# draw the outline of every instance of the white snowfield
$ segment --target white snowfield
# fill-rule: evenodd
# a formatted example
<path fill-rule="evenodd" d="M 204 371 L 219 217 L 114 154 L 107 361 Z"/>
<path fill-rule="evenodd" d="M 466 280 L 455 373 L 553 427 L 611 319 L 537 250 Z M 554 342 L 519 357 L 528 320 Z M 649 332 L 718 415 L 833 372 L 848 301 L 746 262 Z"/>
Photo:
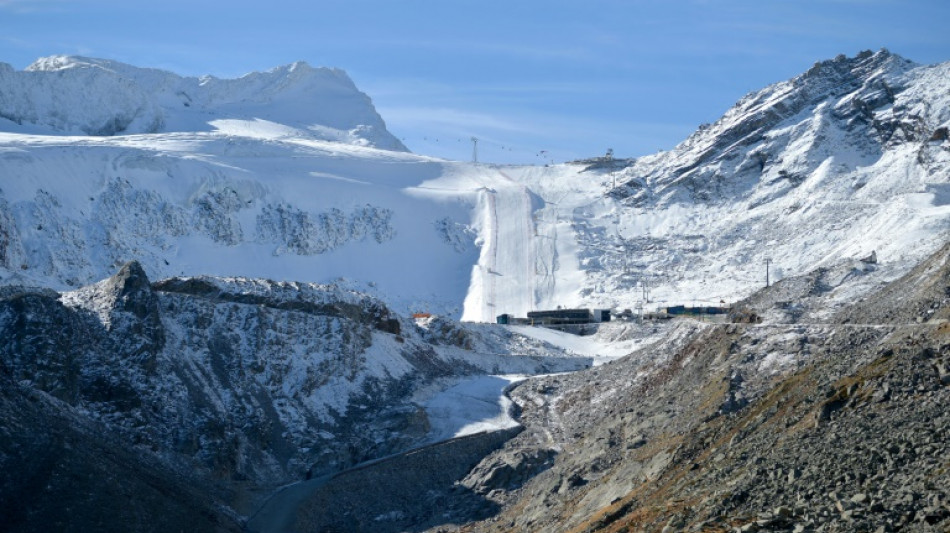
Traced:
<path fill-rule="evenodd" d="M 499 430 L 518 426 L 517 422 L 512 418 L 510 410 L 512 402 L 504 393 L 507 387 L 526 378 L 521 375 L 500 375 L 498 376 L 480 376 L 460 381 L 459 383 L 440 392 L 431 398 L 424 404 L 430 426 L 429 441 L 436 442 L 486 431 Z"/>
<path fill-rule="evenodd" d="M 341 72 L 296 64 L 234 80 L 196 79 L 99 60 L 59 57 L 40 60 L 25 73 L 0 66 L 0 153 L 0 283 L 28 282 L 66 289 L 107 277 L 123 262 L 138 258 L 151 278 L 201 274 L 315 282 L 343 281 L 383 299 L 398 312 L 431 312 L 468 321 L 494 322 L 496 315 L 557 307 L 652 308 L 663 305 L 732 302 L 765 285 L 766 259 L 771 280 L 877 253 L 879 265 L 841 297 L 850 296 L 902 273 L 945 241 L 950 230 L 950 141 L 938 132 L 950 124 L 950 63 L 922 68 L 884 51 L 821 63 L 803 76 L 747 96 L 715 124 L 702 128 L 674 150 L 596 170 L 581 164 L 519 167 L 451 162 L 380 147 L 390 136 L 370 103 Z M 87 127 L 121 106 L 138 111 L 123 135 L 91 136 Z M 161 114 L 162 128 L 142 126 Z"/>
<path fill-rule="evenodd" d="M 217 132 L 155 134 L 111 137 L 33 136 L 0 133 L 0 206 L 5 214 L 0 223 L 11 237 L 2 248 L 2 276 L 7 283 L 26 281 L 66 289 L 104 278 L 127 260 L 138 259 L 154 279 L 175 275 L 241 276 L 319 282 L 350 280 L 355 286 L 381 297 L 401 313 L 428 311 L 473 321 L 488 321 L 504 311 L 519 314 L 557 301 L 558 276 L 578 278 L 576 261 L 558 259 L 560 248 L 575 246 L 569 218 L 536 224 L 537 196 L 505 174 L 522 171 L 441 161 L 405 153 L 309 139 L 270 137 L 276 126 L 266 121 L 248 121 Z"/>

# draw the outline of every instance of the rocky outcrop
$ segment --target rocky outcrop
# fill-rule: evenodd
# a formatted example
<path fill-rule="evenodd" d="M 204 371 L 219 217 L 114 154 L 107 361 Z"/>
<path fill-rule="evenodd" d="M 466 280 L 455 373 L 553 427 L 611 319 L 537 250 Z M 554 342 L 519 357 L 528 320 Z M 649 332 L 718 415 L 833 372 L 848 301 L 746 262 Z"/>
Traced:
<path fill-rule="evenodd" d="M 389 210 L 367 205 L 346 213 L 338 209 L 332 209 L 324 213 L 314 214 L 301 211 L 289 205 L 266 205 L 257 218 L 257 227 L 259 238 L 266 242 L 279 242 L 274 254 L 289 252 L 304 255 L 314 255 L 328 252 L 349 242 L 370 239 L 382 243 L 392 239 L 395 231 L 390 223 L 393 213 Z"/>
<path fill-rule="evenodd" d="M 110 178 L 96 195 L 90 197 L 90 215 L 71 213 L 61 205 L 61 199 L 53 192 L 40 190 L 32 200 L 8 203 L 0 189 L 0 266 L 8 271 L 60 278 L 66 285 L 76 287 L 94 280 L 105 262 L 111 268 L 148 251 L 142 262 L 167 268 L 169 263 L 164 251 L 174 248 L 182 238 L 197 237 L 228 246 L 265 245 L 273 254 L 320 255 L 357 242 L 386 243 L 395 237 L 391 210 L 367 204 L 359 205 L 347 210 L 335 208 L 320 212 L 305 211 L 288 204 L 253 205 L 253 201 L 226 187 L 209 191 L 182 205 L 155 190 L 137 187 L 124 178 Z M 247 210 L 258 211 L 255 223 L 242 226 L 241 219 Z"/>
<path fill-rule="evenodd" d="M 6 200 L 2 197 L 2 190 L 0 190 L 0 267 L 10 270 L 15 270 L 21 268 L 23 253 L 14 219 L 11 215 L 9 205 Z"/>

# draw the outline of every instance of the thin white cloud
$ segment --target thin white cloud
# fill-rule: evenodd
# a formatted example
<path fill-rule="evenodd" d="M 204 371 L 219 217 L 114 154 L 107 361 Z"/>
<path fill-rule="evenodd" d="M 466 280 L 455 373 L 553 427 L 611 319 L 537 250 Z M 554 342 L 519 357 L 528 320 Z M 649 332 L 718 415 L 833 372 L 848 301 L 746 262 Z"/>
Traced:
<path fill-rule="evenodd" d="M 529 134 L 540 134 L 542 130 L 528 126 L 526 123 L 486 113 L 441 107 L 404 106 L 405 107 L 384 107 L 377 109 L 389 124 L 396 124 L 416 130 L 428 127 L 435 131 L 458 131 L 462 135 L 470 135 L 482 130 L 489 130 L 503 132 Z"/>
<path fill-rule="evenodd" d="M 33 42 L 24 39 L 3 35 L 5 36 L 0 36 L 0 41 L 6 42 L 10 45 L 20 48 L 32 48 L 37 46 L 37 43 Z"/>
<path fill-rule="evenodd" d="M 588 61 L 598 59 L 592 51 L 580 46 L 566 46 L 534 45 L 517 43 L 509 41 L 503 42 L 497 42 L 489 40 L 447 40 L 409 39 L 378 39 L 363 41 L 362 45 L 376 49 L 380 47 L 399 48 L 452 50 L 457 53 L 473 53 L 502 55 L 508 58 L 518 57 L 522 59 L 549 60 L 554 59 L 563 60 Z"/>
<path fill-rule="evenodd" d="M 496 162 L 537 162 L 538 155 L 543 149 L 555 162 L 601 154 L 608 148 L 614 148 L 618 155 L 638 156 L 673 147 L 695 129 L 695 125 L 608 120 L 547 113 L 472 110 L 440 107 L 404 106 L 384 107 L 378 108 L 389 130 L 402 139 L 410 148 L 419 152 L 448 158 L 465 159 L 471 151 L 470 136 L 478 137 L 480 150 L 488 160 Z"/>
<path fill-rule="evenodd" d="M 417 79 L 402 79 L 398 80 L 356 80 L 359 87 L 373 99 L 376 104 L 385 107 L 401 107 L 405 105 L 413 105 L 418 102 L 426 102 L 428 107 L 442 107 L 458 109 L 468 109 L 486 106 L 490 103 L 495 107 L 520 107 L 529 102 L 536 102 L 544 100 L 561 100 L 575 96 L 589 95 L 593 97 L 609 93 L 622 94 L 630 90 L 623 84 L 610 84 L 590 82 L 566 82 L 558 81 L 516 82 L 477 84 L 449 84 Z"/>
<path fill-rule="evenodd" d="M 65 11 L 65 7 L 76 4 L 76 1 L 64 0 L 0 0 L 0 10 L 7 11 L 18 14 Z"/>

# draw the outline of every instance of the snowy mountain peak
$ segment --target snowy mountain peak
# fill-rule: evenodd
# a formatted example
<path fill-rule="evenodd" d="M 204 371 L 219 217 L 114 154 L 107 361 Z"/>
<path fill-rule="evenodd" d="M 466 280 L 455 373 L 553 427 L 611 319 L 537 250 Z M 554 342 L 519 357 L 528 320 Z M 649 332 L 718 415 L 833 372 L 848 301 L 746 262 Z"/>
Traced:
<path fill-rule="evenodd" d="M 833 59 L 816 62 L 814 66 L 799 78 L 808 79 L 826 77 L 840 78 L 846 76 L 866 79 L 873 75 L 883 73 L 901 73 L 917 64 L 883 48 L 876 52 L 864 50 L 851 59 L 844 54 L 840 54 Z"/>
<path fill-rule="evenodd" d="M 26 68 L 25 71 L 30 72 L 52 72 L 76 68 L 99 68 L 105 70 L 115 71 L 113 66 L 122 64 L 114 61 L 102 59 L 89 58 L 81 56 L 61 55 L 48 56 L 50 57 L 39 58 Z"/>
<path fill-rule="evenodd" d="M 72 134 L 99 136 L 148 133 L 213 131 L 218 130 L 234 135 L 233 121 L 264 121 L 288 127 L 298 136 L 401 151 L 407 150 L 387 129 L 368 96 L 361 92 L 343 70 L 329 68 L 315 68 L 301 61 L 262 72 L 254 72 L 235 79 L 222 79 L 211 76 L 185 77 L 163 70 L 137 67 L 112 60 L 59 55 L 39 59 L 20 73 L 7 65 L 0 67 L 0 131 L 57 135 Z"/>
<path fill-rule="evenodd" d="M 117 274 L 107 280 L 108 285 L 117 299 L 126 299 L 140 292 L 150 290 L 150 282 L 141 264 L 137 261 L 132 261 L 122 266 Z"/>
<path fill-rule="evenodd" d="M 157 330 L 159 323 L 158 303 L 152 290 L 150 281 L 139 261 L 132 261 L 122 266 L 116 274 L 95 284 L 62 295 L 62 302 L 71 307 L 84 309 L 97 315 L 101 323 L 110 329 L 117 323 L 132 321 L 141 321 L 152 330 Z M 150 344 L 160 344 L 163 339 L 155 337 Z"/>
<path fill-rule="evenodd" d="M 318 70 L 305 61 L 296 61 L 290 64 L 276 67 L 270 71 L 272 72 L 303 73 L 311 73 Z M 325 68 L 326 71 L 331 71 L 348 78 L 344 70 L 333 68 Z"/>
<path fill-rule="evenodd" d="M 836 151 L 839 170 L 850 171 L 859 165 L 872 163 L 889 147 L 908 142 L 923 142 L 944 120 L 941 114 L 950 102 L 948 95 L 931 87 L 933 82 L 920 80 L 931 67 L 922 67 L 885 49 L 876 52 L 864 51 L 853 57 L 839 56 L 816 64 L 803 74 L 746 95 L 713 124 L 704 125 L 673 150 L 643 158 L 624 172 L 630 178 L 612 193 L 617 197 L 630 198 L 633 203 L 715 201 L 754 194 L 764 186 L 774 189 L 777 182 L 798 186 Z M 920 96 L 943 103 L 939 105 L 922 105 Z M 920 89 L 933 94 L 922 96 Z"/>

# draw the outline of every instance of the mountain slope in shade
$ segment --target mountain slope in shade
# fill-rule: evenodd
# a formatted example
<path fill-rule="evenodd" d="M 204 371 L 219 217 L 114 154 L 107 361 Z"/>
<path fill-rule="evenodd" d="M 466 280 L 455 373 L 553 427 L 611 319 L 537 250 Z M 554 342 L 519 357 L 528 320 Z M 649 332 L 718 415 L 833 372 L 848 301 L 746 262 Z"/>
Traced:
<path fill-rule="evenodd" d="M 446 426 L 441 413 L 429 413 L 428 400 L 465 378 L 490 374 L 534 375 L 577 370 L 590 365 L 590 358 L 575 356 L 547 343 L 502 329 L 434 320 L 425 328 L 393 312 L 377 299 L 337 286 L 232 278 L 189 277 L 150 282 L 140 264 L 133 261 L 106 280 L 65 293 L 19 287 L 2 287 L 0 296 L 0 381 L 18 385 L 16 392 L 0 400 L 0 412 L 21 394 L 42 393 L 69 426 L 98 423 L 109 438 L 164 469 L 189 471 L 206 485 L 221 488 L 218 500 L 246 514 L 254 500 L 273 487 L 302 479 L 306 473 L 323 475 L 429 442 L 432 428 Z M 0 504 L 31 485 L 29 478 L 0 486 Z M 0 465 L 8 459 L 0 448 Z"/>
<path fill-rule="evenodd" d="M 242 531 L 240 517 L 219 504 L 224 492 L 184 469 L 171 468 L 145 453 L 131 448 L 104 427 L 71 410 L 44 393 L 9 380 L 7 376 L 0 376 L 0 465 L 5 473 L 0 484 L 0 509 L 4 531 L 17 532 L 61 531 L 154 532 L 181 530 L 200 532 L 235 533 Z"/>

